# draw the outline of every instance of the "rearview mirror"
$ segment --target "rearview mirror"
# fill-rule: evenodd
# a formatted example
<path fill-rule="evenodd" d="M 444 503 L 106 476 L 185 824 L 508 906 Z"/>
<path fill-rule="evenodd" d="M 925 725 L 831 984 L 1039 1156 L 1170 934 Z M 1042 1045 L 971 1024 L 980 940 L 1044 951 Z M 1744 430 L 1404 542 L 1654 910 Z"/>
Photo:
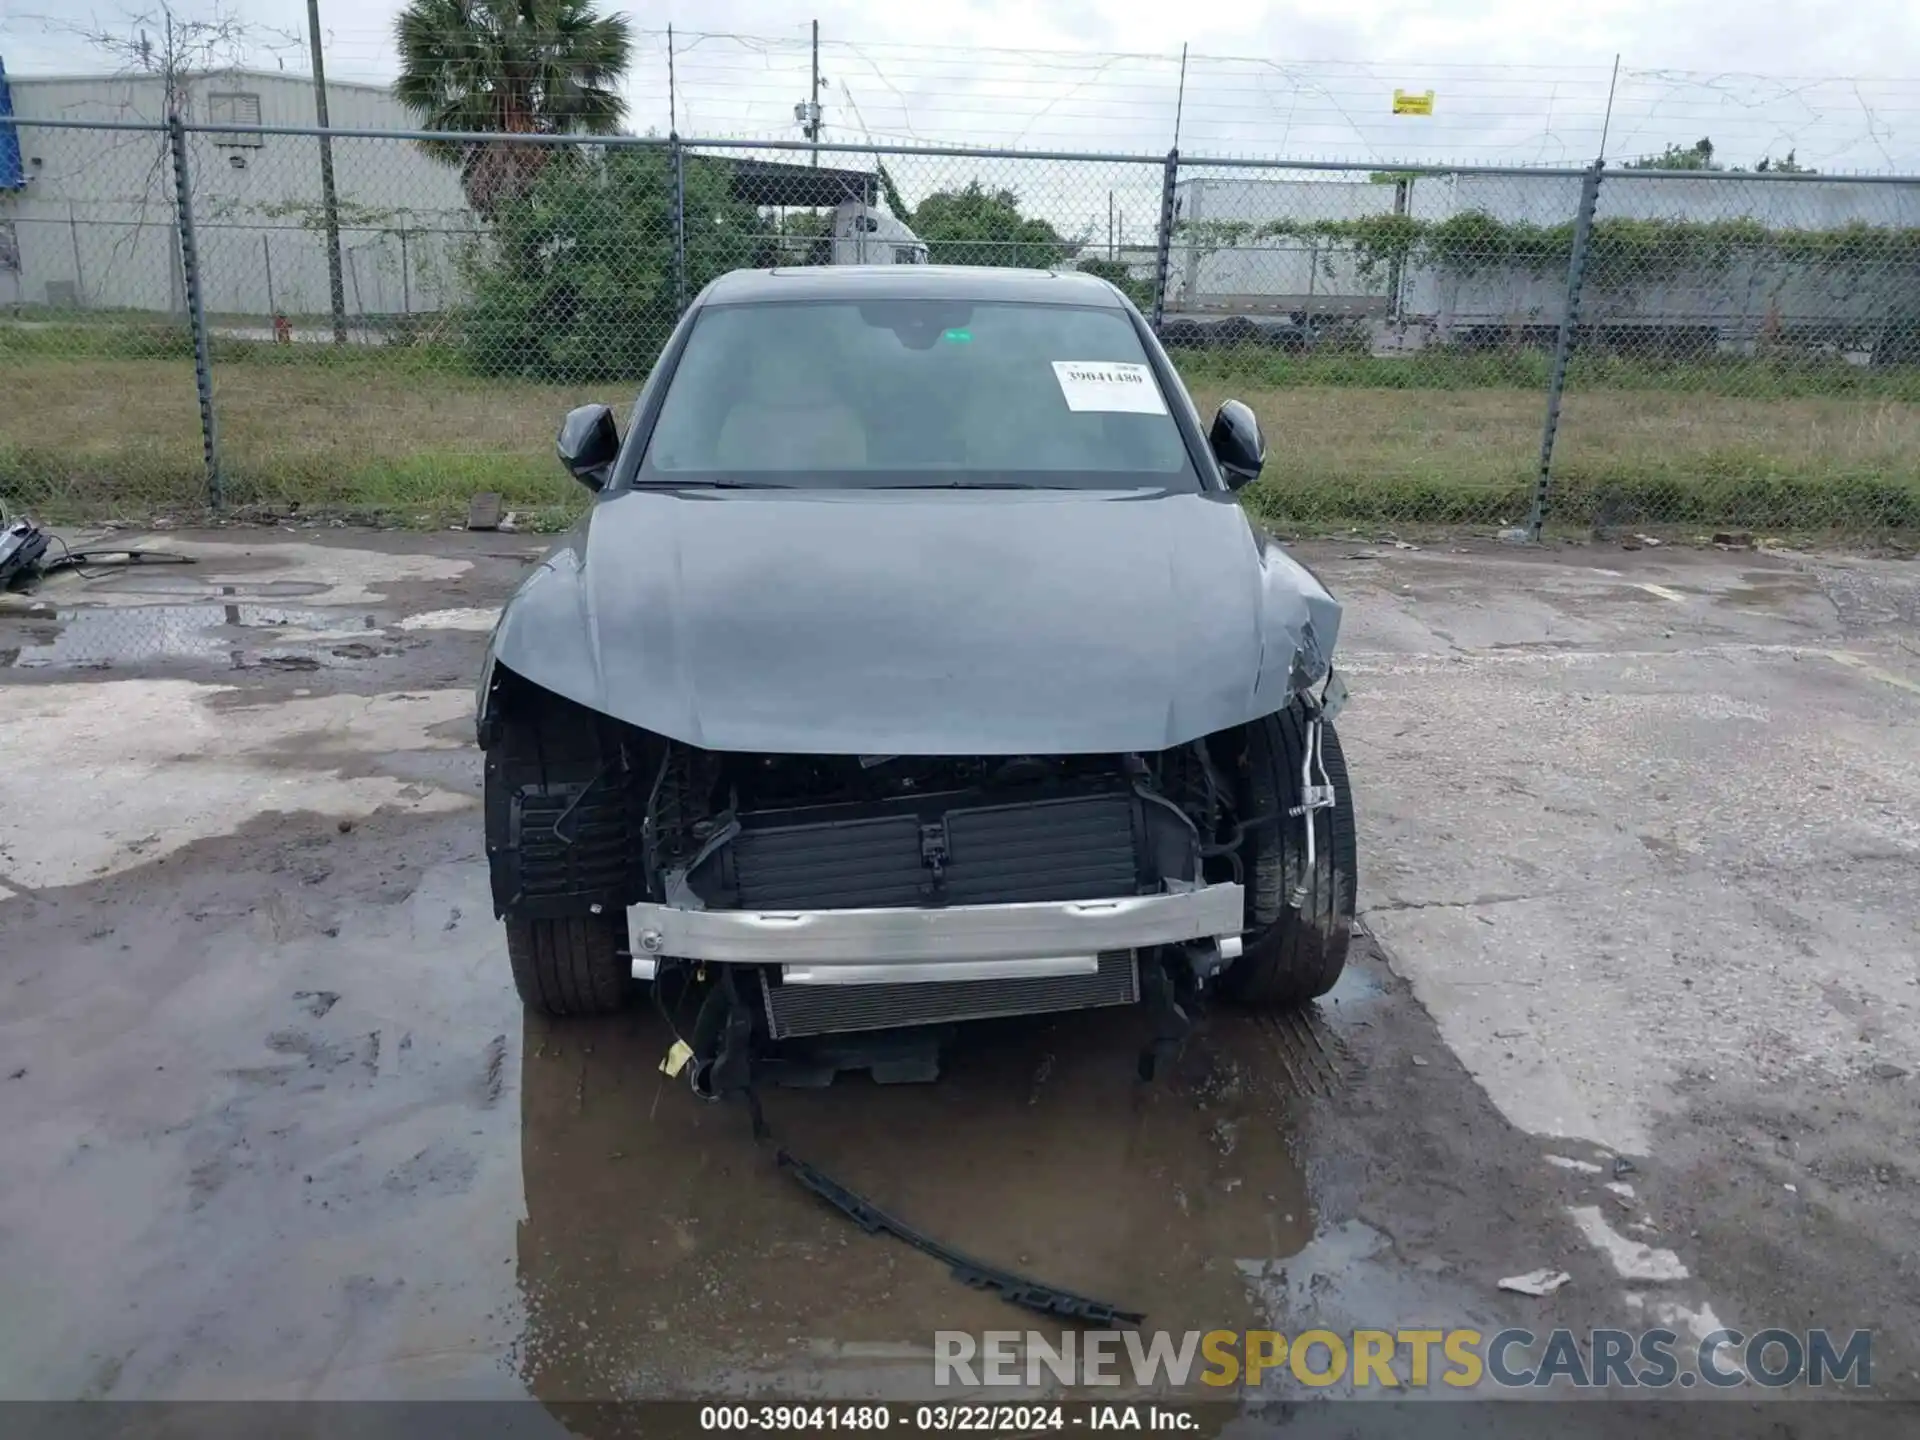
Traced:
<path fill-rule="evenodd" d="M 596 492 L 604 486 L 619 449 L 619 437 L 613 413 L 606 404 L 590 404 L 575 408 L 567 414 L 558 432 L 556 449 L 563 466 L 577 479 Z"/>
<path fill-rule="evenodd" d="M 1229 489 L 1238 490 L 1258 478 L 1264 463 L 1264 439 L 1256 416 L 1245 403 L 1229 399 L 1222 404 L 1216 414 L 1209 435 L 1210 448 L 1225 476 Z"/>

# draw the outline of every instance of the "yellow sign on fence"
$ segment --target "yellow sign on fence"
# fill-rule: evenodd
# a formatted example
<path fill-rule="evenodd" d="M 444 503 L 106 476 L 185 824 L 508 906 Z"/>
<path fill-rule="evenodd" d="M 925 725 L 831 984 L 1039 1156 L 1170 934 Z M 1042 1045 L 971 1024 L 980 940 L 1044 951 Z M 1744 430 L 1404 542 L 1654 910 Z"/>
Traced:
<path fill-rule="evenodd" d="M 1432 115 L 1434 106 L 1435 93 L 1432 89 L 1421 93 L 1412 93 L 1396 88 L 1393 93 L 1392 112 L 1396 115 Z"/>

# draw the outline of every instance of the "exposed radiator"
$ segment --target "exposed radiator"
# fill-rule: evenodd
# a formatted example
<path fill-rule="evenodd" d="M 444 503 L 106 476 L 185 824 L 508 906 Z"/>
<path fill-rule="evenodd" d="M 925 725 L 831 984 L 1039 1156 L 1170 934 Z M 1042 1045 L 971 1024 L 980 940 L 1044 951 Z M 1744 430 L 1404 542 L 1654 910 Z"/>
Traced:
<path fill-rule="evenodd" d="M 1003 1016 L 1131 1004 L 1139 998 L 1137 958 L 1131 950 L 1100 954 L 1096 973 L 899 984 L 825 985 L 780 984 L 762 971 L 762 984 L 770 1033 L 773 1039 L 971 1020 Z"/>
<path fill-rule="evenodd" d="M 1123 789 L 1026 803 L 959 807 L 929 815 L 906 812 L 854 818 L 750 825 L 729 846 L 739 908 L 771 910 L 961 905 L 1106 898 L 1136 894 L 1142 890 L 1135 824 L 1136 798 Z M 927 856 L 931 845 L 941 851 L 942 882 L 936 889 Z"/>

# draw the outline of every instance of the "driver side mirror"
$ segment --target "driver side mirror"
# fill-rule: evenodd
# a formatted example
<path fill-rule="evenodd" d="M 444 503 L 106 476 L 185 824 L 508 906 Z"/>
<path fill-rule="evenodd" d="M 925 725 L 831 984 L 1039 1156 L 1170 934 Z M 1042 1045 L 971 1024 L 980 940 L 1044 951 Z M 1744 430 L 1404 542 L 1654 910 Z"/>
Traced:
<path fill-rule="evenodd" d="M 1219 407 L 1209 433 L 1210 449 L 1224 473 L 1230 491 L 1242 488 L 1257 478 L 1264 465 L 1265 443 L 1257 418 L 1245 403 L 1229 399 Z"/>
<path fill-rule="evenodd" d="M 575 408 L 567 414 L 556 437 L 556 448 L 559 458 L 569 473 L 591 490 L 598 492 L 606 483 L 609 470 L 617 456 L 620 442 L 613 412 L 604 404 L 590 404 Z"/>

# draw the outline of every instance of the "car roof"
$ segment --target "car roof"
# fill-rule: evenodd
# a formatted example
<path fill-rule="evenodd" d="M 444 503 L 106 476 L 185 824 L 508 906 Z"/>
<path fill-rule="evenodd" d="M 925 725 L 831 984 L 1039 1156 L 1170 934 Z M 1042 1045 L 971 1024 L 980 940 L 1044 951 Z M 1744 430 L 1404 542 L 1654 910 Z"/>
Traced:
<path fill-rule="evenodd" d="M 704 294 L 705 304 L 732 304 L 825 299 L 954 299 L 1038 304 L 1085 305 L 1122 308 L 1119 292 L 1099 277 L 1075 272 L 978 266 L 882 265 L 801 267 L 732 271 L 714 280 Z"/>

